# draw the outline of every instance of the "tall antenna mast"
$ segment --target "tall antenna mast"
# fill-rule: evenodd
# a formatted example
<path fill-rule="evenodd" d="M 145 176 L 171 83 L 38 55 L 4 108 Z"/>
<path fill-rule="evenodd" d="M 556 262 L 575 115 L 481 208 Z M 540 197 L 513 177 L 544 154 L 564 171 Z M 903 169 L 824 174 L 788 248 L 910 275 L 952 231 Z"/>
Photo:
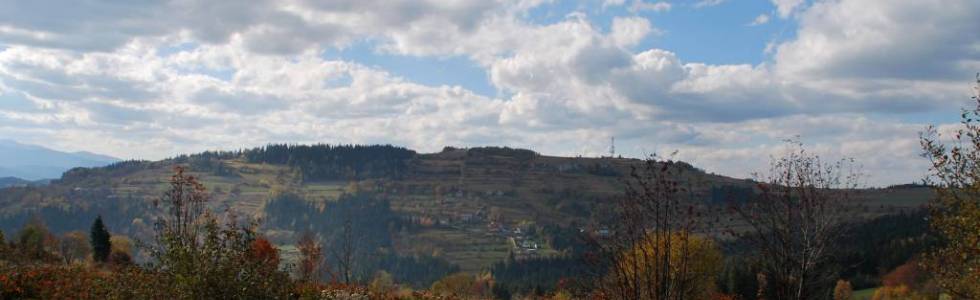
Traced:
<path fill-rule="evenodd" d="M 610 158 L 615 157 L 615 136 L 611 137 L 610 148 L 609 150 L 610 154 Z"/>

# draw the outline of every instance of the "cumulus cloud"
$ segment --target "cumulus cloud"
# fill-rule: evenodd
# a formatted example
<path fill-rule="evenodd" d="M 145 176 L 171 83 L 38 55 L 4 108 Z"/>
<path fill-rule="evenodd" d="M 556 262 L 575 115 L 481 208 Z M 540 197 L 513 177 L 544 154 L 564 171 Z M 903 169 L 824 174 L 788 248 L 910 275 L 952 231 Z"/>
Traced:
<path fill-rule="evenodd" d="M 233 1 L 172 1 L 111 4 L 96 2 L 58 3 L 10 1 L 0 15 L 0 135 L 72 150 L 89 150 L 124 157 L 153 158 L 208 149 L 231 149 L 273 142 L 395 143 L 430 152 L 444 145 L 504 145 L 533 148 L 546 153 L 567 155 L 604 153 L 611 135 L 623 144 L 620 148 L 635 156 L 681 149 L 681 157 L 709 170 L 742 176 L 758 169 L 784 138 L 802 135 L 820 154 L 855 157 L 880 176 L 874 183 L 905 182 L 924 169 L 916 159 L 916 133 L 924 124 L 901 120 L 907 114 L 970 104 L 965 84 L 980 65 L 980 23 L 968 13 L 980 10 L 975 1 L 896 1 L 848 0 L 817 2 L 775 0 L 776 16 L 798 20 L 799 26 L 791 39 L 772 42 L 772 54 L 760 64 L 711 64 L 683 60 L 684 54 L 662 49 L 636 49 L 644 40 L 663 33 L 638 12 L 671 10 L 669 2 L 606 0 L 601 7 L 621 7 L 629 13 L 612 17 L 610 24 L 598 24 L 583 12 L 540 24 L 528 16 L 531 8 L 546 8 L 545 1 L 287 1 L 258 1 L 247 7 Z M 371 44 L 376 54 L 425 59 L 460 57 L 482 68 L 498 95 L 481 95 L 457 85 L 425 85 L 364 62 L 325 57 L 324 52 L 361 43 Z M 765 24 L 770 15 L 762 14 L 752 23 Z M 695 6 L 717 5 L 723 1 L 700 1 Z"/>
<path fill-rule="evenodd" d="M 604 8 L 610 7 L 621 6 L 625 4 L 626 2 L 626 0 L 604 0 L 602 6 Z"/>
<path fill-rule="evenodd" d="M 805 4 L 805 0 L 771 0 L 773 5 L 776 7 L 778 14 L 781 18 L 787 18 Z"/>
<path fill-rule="evenodd" d="M 695 8 L 700 8 L 716 6 L 726 2 L 728 0 L 703 0 L 696 2 L 694 5 Z"/>
<path fill-rule="evenodd" d="M 757 17 L 747 24 L 749 26 L 755 26 L 762 25 L 768 23 L 770 19 L 768 14 L 761 14 L 757 16 Z"/>
<path fill-rule="evenodd" d="M 533 1 L 521 1 L 507 5 L 486 1 L 305 1 L 301 0 L 279 1 L 254 1 L 245 6 L 237 1 L 142 1 L 127 3 L 110 3 L 86 1 L 65 3 L 54 1 L 3 1 L 5 9 L 0 14 L 0 44 L 17 44 L 88 51 L 108 51 L 123 46 L 135 38 L 185 36 L 203 43 L 223 44 L 234 38 L 243 39 L 242 45 L 255 52 L 270 54 L 293 54 L 316 46 L 342 46 L 366 36 L 407 34 L 427 26 L 438 25 L 444 30 L 470 31 L 489 15 L 503 13 L 512 8 L 528 9 L 540 3 Z"/>
<path fill-rule="evenodd" d="M 670 3 L 665 1 L 649 2 L 645 0 L 632 0 L 628 6 L 628 10 L 633 13 L 645 11 L 663 12 L 668 11 L 673 7 Z M 604 0 L 602 3 L 602 8 L 622 6 L 627 4 L 627 0 Z"/>
<path fill-rule="evenodd" d="M 630 11 L 635 13 L 636 12 L 646 11 L 663 12 L 668 11 L 673 7 L 670 3 L 663 1 L 653 2 L 649 2 L 642 0 L 635 0 L 630 7 Z"/>
<path fill-rule="evenodd" d="M 924 129 L 924 124 L 899 124 L 879 121 L 859 114 L 842 114 L 838 115 L 812 116 L 799 115 L 747 121 L 723 126 L 708 124 L 698 127 L 713 139 L 721 139 L 738 146 L 729 148 L 686 144 L 661 146 L 661 152 L 668 150 L 679 150 L 679 158 L 699 165 L 712 166 L 716 172 L 749 179 L 755 173 L 765 174 L 769 157 L 785 153 L 787 145 L 779 142 L 763 143 L 758 141 L 795 139 L 799 136 L 809 152 L 819 155 L 826 161 L 855 158 L 859 171 L 864 174 L 863 183 L 876 185 L 915 182 L 921 180 L 928 163 L 920 157 L 917 133 Z"/>
<path fill-rule="evenodd" d="M 975 67 L 980 63 L 980 49 L 974 46 L 980 38 L 980 20 L 971 13 L 980 10 L 980 3 L 966 0 L 954 1 L 909 1 L 846 1 L 817 3 L 800 15 L 800 25 L 796 39 L 779 45 L 776 49 L 777 70 L 782 75 L 788 76 L 846 80 L 870 78 L 876 79 L 917 80 L 960 78 L 976 71 Z"/>
<path fill-rule="evenodd" d="M 617 17 L 613 19 L 611 33 L 611 37 L 615 45 L 622 47 L 628 47 L 633 46 L 652 33 L 655 34 L 660 34 L 660 31 L 652 28 L 649 21 L 645 18 L 633 17 Z"/>

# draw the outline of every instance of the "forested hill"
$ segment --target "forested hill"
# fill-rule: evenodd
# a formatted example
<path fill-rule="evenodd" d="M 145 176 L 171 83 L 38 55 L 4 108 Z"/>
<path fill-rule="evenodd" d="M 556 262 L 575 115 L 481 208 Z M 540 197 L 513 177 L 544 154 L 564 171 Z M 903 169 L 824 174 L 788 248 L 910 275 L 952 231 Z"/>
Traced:
<path fill-rule="evenodd" d="M 622 178 L 643 160 L 605 157 L 599 158 L 546 156 L 529 150 L 502 147 L 460 148 L 448 147 L 437 153 L 421 153 L 392 145 L 285 145 L 280 144 L 239 151 L 206 152 L 158 161 L 125 161 L 98 168 L 75 168 L 48 185 L 11 187 L 0 190 L 0 230 L 13 233 L 32 217 L 40 218 L 54 232 L 86 229 L 97 215 L 101 215 L 113 233 L 134 237 L 149 236 L 159 209 L 152 204 L 161 197 L 175 166 L 184 166 L 207 186 L 213 208 L 230 209 L 242 216 L 262 220 L 263 232 L 288 252 L 300 233 L 311 231 L 325 239 L 337 235 L 339 217 L 356 216 L 372 245 L 384 253 L 371 263 L 406 265 L 416 263 L 440 270 L 449 270 L 453 264 L 468 272 L 484 269 L 512 254 L 553 257 L 569 249 L 566 233 L 603 225 L 603 204 L 623 191 Z M 697 198 L 718 202 L 727 196 L 751 190 L 751 181 L 710 174 L 686 163 L 676 162 Z M 898 211 L 921 205 L 931 193 L 925 187 L 872 190 L 867 207 L 880 212 Z"/>

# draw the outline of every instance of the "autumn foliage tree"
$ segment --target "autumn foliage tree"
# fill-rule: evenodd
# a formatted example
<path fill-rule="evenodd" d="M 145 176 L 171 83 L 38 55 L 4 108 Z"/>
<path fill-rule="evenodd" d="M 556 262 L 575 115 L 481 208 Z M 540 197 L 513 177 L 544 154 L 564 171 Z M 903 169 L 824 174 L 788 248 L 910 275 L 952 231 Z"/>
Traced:
<path fill-rule="evenodd" d="M 198 239 L 202 230 L 206 230 L 207 223 L 213 219 L 207 206 L 208 196 L 205 186 L 199 182 L 195 176 L 185 174 L 185 169 L 179 166 L 174 168 L 174 173 L 168 183 L 170 187 L 165 193 L 163 198 L 154 203 L 166 207 L 167 211 L 163 218 L 158 221 L 157 225 L 160 232 L 158 238 L 171 239 L 175 246 L 192 246 L 199 243 Z"/>
<path fill-rule="evenodd" d="M 113 257 L 118 261 L 120 259 L 131 260 L 133 255 L 132 241 L 128 237 L 121 235 L 113 235 L 110 239 L 111 244 L 110 259 L 111 261 Z"/>
<path fill-rule="evenodd" d="M 33 218 L 23 226 L 23 228 L 17 233 L 14 250 L 16 251 L 17 260 L 27 262 L 42 262 L 57 261 L 57 256 L 52 253 L 57 246 L 58 239 L 52 234 L 40 219 Z"/>
<path fill-rule="evenodd" d="M 634 167 L 626 181 L 625 195 L 617 200 L 612 225 L 607 236 L 600 235 L 591 241 L 596 252 L 586 257 L 600 271 L 596 279 L 598 296 L 616 299 L 693 299 L 704 296 L 714 288 L 714 276 L 720 267 L 721 258 L 711 241 L 698 235 L 705 229 L 702 203 L 696 201 L 687 185 L 679 180 L 691 178 L 685 172 L 689 167 L 680 163 L 651 157 L 640 167 Z"/>
<path fill-rule="evenodd" d="M 615 267 L 620 269 L 610 273 L 608 280 L 613 282 L 637 284 L 633 289 L 611 289 L 614 299 L 628 299 L 629 295 L 618 294 L 622 291 L 639 294 L 641 299 L 708 299 L 714 291 L 715 278 L 722 268 L 722 255 L 712 240 L 699 236 L 676 232 L 670 234 L 669 238 L 659 239 L 652 237 L 643 241 L 633 249 L 628 250 L 622 254 Z M 648 298 L 642 295 L 655 295 L 656 291 L 671 291 L 675 292 L 666 298 Z M 662 265 L 654 262 L 667 262 Z"/>
<path fill-rule="evenodd" d="M 898 286 L 886 286 L 876 289 L 872 295 L 871 300 L 919 300 L 930 299 L 913 291 L 910 287 L 903 285 Z"/>
<path fill-rule="evenodd" d="M 280 263 L 280 259 L 279 250 L 275 248 L 269 240 L 263 237 L 261 237 L 254 240 L 251 245 L 249 254 L 252 261 L 260 264 L 269 269 L 277 269 Z"/>
<path fill-rule="evenodd" d="M 175 293 L 193 299 L 233 298 L 238 299 L 277 299 L 286 298 L 291 288 L 288 274 L 278 269 L 278 264 L 272 264 L 273 257 L 262 241 L 256 243 L 255 224 L 240 224 L 232 213 L 227 214 L 223 223 L 219 223 L 218 219 L 207 207 L 207 191 L 195 176 L 185 174 L 184 169 L 178 166 L 169 183 L 170 189 L 160 203 L 167 206 L 167 213 L 158 222 L 156 244 L 147 249 L 155 261 L 151 269 L 169 279 Z"/>
<path fill-rule="evenodd" d="M 466 273 L 455 273 L 447 276 L 433 283 L 430 289 L 433 294 L 452 299 L 486 299 L 491 298 L 492 279 L 488 276 L 483 276 Z"/>
<path fill-rule="evenodd" d="M 818 156 L 809 153 L 798 143 L 791 143 L 790 150 L 783 156 L 772 161 L 768 177 L 761 179 L 757 185 L 758 193 L 743 202 L 733 201 L 731 207 L 737 227 L 728 231 L 747 245 L 760 265 L 764 285 L 760 282 L 762 297 L 769 299 L 823 299 L 830 295 L 837 277 L 838 266 L 834 260 L 841 250 L 838 243 L 846 232 L 846 224 L 856 218 L 859 206 L 853 200 L 853 192 L 858 185 L 859 175 L 850 159 L 827 163 Z"/>
<path fill-rule="evenodd" d="M 833 300 L 850 300 L 853 295 L 853 290 L 852 286 L 849 281 L 842 280 L 838 280 L 834 289 L 833 296 Z"/>
<path fill-rule="evenodd" d="M 336 270 L 332 270 L 332 276 L 337 280 L 341 280 L 344 284 L 349 284 L 353 281 L 354 277 L 355 252 L 357 248 L 355 234 L 354 236 L 353 222 L 348 211 L 345 218 L 340 238 L 335 242 L 338 244 L 333 247 L 331 252 L 336 266 Z"/>
<path fill-rule="evenodd" d="M 63 235 L 59 243 L 59 253 L 66 265 L 71 265 L 74 261 L 85 259 L 91 252 L 90 246 L 84 233 L 80 231 L 72 231 Z"/>
<path fill-rule="evenodd" d="M 9 245 L 7 243 L 6 237 L 3 231 L 1 229 L 0 231 L 0 260 L 5 260 L 9 259 L 11 249 Z"/>
<path fill-rule="evenodd" d="M 319 242 L 311 232 L 305 232 L 297 243 L 297 246 L 300 252 L 300 259 L 298 269 L 300 279 L 307 282 L 316 283 L 319 281 L 324 261 L 323 256 L 323 250 L 321 245 Z"/>
<path fill-rule="evenodd" d="M 925 181 L 936 188 L 937 196 L 930 204 L 931 228 L 941 239 L 942 245 L 927 255 L 923 262 L 943 291 L 958 298 L 973 299 L 980 299 L 980 236 L 980 74 L 978 74 L 975 99 L 977 104 L 972 110 L 964 110 L 961 115 L 960 127 L 949 136 L 942 134 L 938 128 L 931 126 L 921 135 L 921 144 L 924 150 L 924 156 L 931 161 L 930 175 Z"/>
<path fill-rule="evenodd" d="M 897 287 L 903 285 L 912 288 L 918 287 L 926 279 L 926 275 L 920 264 L 914 260 L 899 266 L 882 277 L 882 284 L 887 287 Z"/>

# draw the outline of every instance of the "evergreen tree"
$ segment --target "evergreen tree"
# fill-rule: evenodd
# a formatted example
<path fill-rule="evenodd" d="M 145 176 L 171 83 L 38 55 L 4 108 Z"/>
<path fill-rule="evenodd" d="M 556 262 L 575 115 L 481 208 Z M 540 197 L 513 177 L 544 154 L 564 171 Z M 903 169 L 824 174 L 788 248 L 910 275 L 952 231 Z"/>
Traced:
<path fill-rule="evenodd" d="M 102 220 L 101 216 L 98 216 L 95 220 L 92 226 L 90 240 L 92 247 L 94 260 L 98 262 L 106 262 L 109 256 L 111 249 L 111 243 L 110 239 L 111 237 Z"/>
<path fill-rule="evenodd" d="M 4 232 L 0 229 L 0 260 L 7 259 L 7 244 Z"/>

